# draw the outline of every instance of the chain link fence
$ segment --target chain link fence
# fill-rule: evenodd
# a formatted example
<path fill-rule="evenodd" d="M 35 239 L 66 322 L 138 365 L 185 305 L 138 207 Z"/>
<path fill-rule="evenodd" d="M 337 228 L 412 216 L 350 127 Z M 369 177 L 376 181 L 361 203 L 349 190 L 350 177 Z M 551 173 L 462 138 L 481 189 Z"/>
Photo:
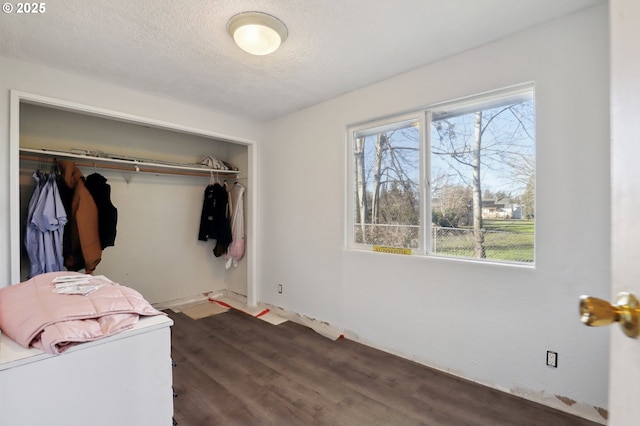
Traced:
<path fill-rule="evenodd" d="M 514 232 L 491 230 L 484 230 L 484 242 L 486 259 L 530 263 L 534 262 L 534 233 L 525 232 Z M 473 229 L 433 227 L 432 231 L 431 252 L 438 255 L 471 258 L 475 257 L 475 238 Z"/>

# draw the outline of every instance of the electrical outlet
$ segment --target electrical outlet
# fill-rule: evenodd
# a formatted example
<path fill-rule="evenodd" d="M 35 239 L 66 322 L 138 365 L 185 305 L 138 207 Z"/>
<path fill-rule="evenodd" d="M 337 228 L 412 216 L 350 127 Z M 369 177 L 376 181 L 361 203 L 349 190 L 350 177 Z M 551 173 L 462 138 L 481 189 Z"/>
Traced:
<path fill-rule="evenodd" d="M 282 284 L 278 284 L 277 290 L 279 294 L 282 294 L 283 292 L 283 286 Z"/>
<path fill-rule="evenodd" d="M 556 368 L 557 368 L 558 364 L 558 356 L 557 352 L 549 351 L 547 351 L 546 364 L 551 367 Z"/>

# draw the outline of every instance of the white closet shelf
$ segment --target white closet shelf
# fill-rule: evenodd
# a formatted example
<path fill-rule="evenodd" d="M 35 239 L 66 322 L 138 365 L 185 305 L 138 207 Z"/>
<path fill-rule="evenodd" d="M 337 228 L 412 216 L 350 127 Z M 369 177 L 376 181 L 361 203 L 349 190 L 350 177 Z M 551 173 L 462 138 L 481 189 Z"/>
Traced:
<path fill-rule="evenodd" d="M 192 164 L 181 164 L 169 163 L 148 159 L 133 159 L 117 158 L 112 154 L 102 153 L 106 156 L 96 156 L 76 153 L 43 149 L 20 148 L 20 159 L 34 161 L 46 161 L 53 162 L 56 158 L 75 159 L 75 164 L 79 167 L 95 167 L 133 172 L 154 173 L 194 176 L 211 176 L 212 174 L 230 176 L 237 176 L 241 172 L 237 170 L 228 170 L 211 168 L 204 165 Z"/>

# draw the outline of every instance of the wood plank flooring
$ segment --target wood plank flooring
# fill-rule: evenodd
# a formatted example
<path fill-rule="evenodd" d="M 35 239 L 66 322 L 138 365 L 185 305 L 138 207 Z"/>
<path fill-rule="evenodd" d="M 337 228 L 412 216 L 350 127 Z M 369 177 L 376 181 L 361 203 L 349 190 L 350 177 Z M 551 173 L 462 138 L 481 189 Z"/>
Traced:
<path fill-rule="evenodd" d="M 598 425 L 592 422 L 428 368 L 424 366 L 345 339 L 332 341 L 303 326 L 290 322 L 275 326 L 237 311 L 232 311 L 194 321 L 183 314 L 167 312 L 175 322 L 172 331 L 172 356 L 177 365 L 174 369 L 174 417 L 179 426 L 247 425 L 456 425 L 495 425 L 516 426 L 539 425 Z"/>

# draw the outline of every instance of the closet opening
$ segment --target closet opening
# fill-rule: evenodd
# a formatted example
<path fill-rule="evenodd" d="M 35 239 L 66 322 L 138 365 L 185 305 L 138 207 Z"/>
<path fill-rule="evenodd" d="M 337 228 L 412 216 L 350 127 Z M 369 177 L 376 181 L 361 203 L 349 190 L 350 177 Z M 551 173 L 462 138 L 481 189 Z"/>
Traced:
<path fill-rule="evenodd" d="M 12 92 L 10 140 L 11 208 L 11 275 L 13 283 L 24 281 L 29 272 L 29 262 L 24 243 L 28 206 L 35 184 L 33 176 L 35 170 L 48 171 L 57 155 L 39 154 L 44 150 L 78 154 L 87 158 L 67 158 L 76 164 L 84 176 L 99 174 L 110 184 L 111 200 L 118 212 L 117 231 L 114 246 L 104 248 L 95 272 L 139 291 L 151 302 L 158 305 L 178 303 L 206 294 L 223 294 L 240 298 L 250 306 L 256 305 L 255 263 L 255 207 L 256 146 L 254 142 L 171 123 L 19 92 Z M 243 187 L 245 250 L 239 262 L 228 262 L 225 257 L 214 254 L 216 241 L 201 241 L 198 237 L 205 190 L 212 182 Z M 237 173 L 199 173 L 197 164 L 207 157 L 220 160 L 237 169 Z M 135 160 L 130 171 L 126 165 L 108 166 L 105 157 Z M 169 172 L 146 167 L 150 162 L 171 165 Z M 179 170 L 175 165 L 192 165 L 195 170 Z M 139 159 L 146 161 L 143 167 Z"/>

